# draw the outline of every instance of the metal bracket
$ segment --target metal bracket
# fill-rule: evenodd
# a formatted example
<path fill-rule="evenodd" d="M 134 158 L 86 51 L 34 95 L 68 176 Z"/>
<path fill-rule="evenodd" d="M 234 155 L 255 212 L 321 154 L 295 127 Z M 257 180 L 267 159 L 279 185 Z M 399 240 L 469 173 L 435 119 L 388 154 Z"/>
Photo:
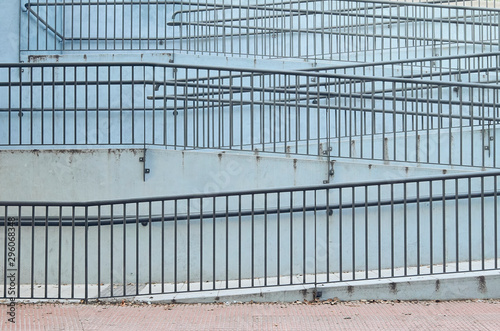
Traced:
<path fill-rule="evenodd" d="M 335 161 L 330 159 L 330 156 L 332 149 L 331 145 L 330 147 L 329 145 L 327 149 L 322 151 L 322 154 L 326 156 L 327 156 L 328 164 L 327 179 L 325 180 L 323 180 L 323 184 L 327 184 L 330 183 L 330 179 L 334 176 L 334 165 Z"/>
<path fill-rule="evenodd" d="M 143 164 L 143 181 L 145 181 L 146 177 L 147 176 L 145 175 L 150 173 L 150 169 L 148 168 L 146 168 L 146 149 L 143 150 L 144 155 L 143 157 L 139 157 L 139 162 L 142 162 Z"/>
<path fill-rule="evenodd" d="M 334 176 L 335 173 L 334 168 L 335 160 L 331 160 L 329 161 L 328 162 L 328 172 L 327 179 L 323 181 L 323 184 L 328 184 L 330 183 L 330 179 Z"/>
<path fill-rule="evenodd" d="M 489 128 L 486 133 L 487 135 L 487 143 L 484 147 L 484 150 L 487 151 L 488 151 L 488 157 L 491 157 L 491 154 L 492 146 L 490 145 L 494 144 L 494 136 L 490 135 L 489 130 Z"/>

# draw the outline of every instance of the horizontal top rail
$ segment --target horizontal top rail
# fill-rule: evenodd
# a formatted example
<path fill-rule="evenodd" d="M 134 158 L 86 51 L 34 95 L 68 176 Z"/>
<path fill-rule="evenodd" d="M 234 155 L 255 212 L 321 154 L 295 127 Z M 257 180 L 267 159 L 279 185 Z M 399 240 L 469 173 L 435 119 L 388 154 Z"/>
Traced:
<path fill-rule="evenodd" d="M 195 69 L 219 72 L 239 72 L 244 73 L 282 75 L 301 76 L 305 76 L 323 78 L 329 78 L 349 80 L 358 80 L 395 83 L 424 84 L 435 86 L 460 87 L 482 88 L 486 87 L 495 90 L 500 90 L 500 85 L 496 85 L 489 83 L 454 82 L 442 81 L 428 80 L 416 78 L 408 78 L 356 75 L 350 75 L 335 73 L 326 73 L 295 70 L 269 69 L 263 69 L 211 66 L 162 63 L 146 62 L 135 63 L 125 62 L 99 62 L 71 63 L 0 63 L 0 68 L 46 68 L 85 67 L 89 68 L 102 67 L 131 67 L 174 68 Z M 237 79 L 240 75 L 233 75 Z M 311 83 L 311 87 L 317 85 Z M 53 85 L 48 83 L 47 86 Z"/>
<path fill-rule="evenodd" d="M 299 71 L 305 71 L 303 72 L 341 69 L 356 68 L 368 67 L 381 66 L 393 65 L 410 64 L 421 62 L 429 62 L 436 61 L 436 62 L 449 60 L 470 59 L 484 58 L 489 57 L 500 56 L 500 52 L 480 52 L 482 53 L 464 54 L 453 55 L 443 56 L 435 56 L 431 57 L 406 59 L 384 61 L 380 61 L 361 63 L 357 63 L 339 64 L 327 66 L 317 66 L 303 69 L 299 69 Z"/>

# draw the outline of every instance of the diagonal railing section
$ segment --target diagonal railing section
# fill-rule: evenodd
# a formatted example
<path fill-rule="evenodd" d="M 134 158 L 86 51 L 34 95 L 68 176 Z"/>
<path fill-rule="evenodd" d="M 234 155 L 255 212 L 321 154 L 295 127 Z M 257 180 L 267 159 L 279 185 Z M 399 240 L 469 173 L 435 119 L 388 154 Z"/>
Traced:
<path fill-rule="evenodd" d="M 331 157 L 481 167 L 498 167 L 500 147 L 497 143 L 500 116 L 498 106 L 500 85 L 485 82 L 469 83 L 436 78 L 389 78 L 333 73 L 184 66 L 172 64 L 134 64 L 113 62 L 76 64 L 0 64 L 0 145 L 11 148 L 32 148 L 36 146 L 158 146 L 176 149 L 225 149 L 309 155 L 321 155 L 329 149 Z"/>
<path fill-rule="evenodd" d="M 498 84 L 499 80 L 499 74 L 497 69 L 499 65 L 500 57 L 500 52 L 482 52 L 475 54 L 444 56 L 437 56 L 426 58 L 386 61 L 349 64 L 324 65 L 300 70 L 302 71 L 315 72 L 334 73 L 350 75 L 365 75 L 377 77 L 411 78 L 442 81 Z"/>
<path fill-rule="evenodd" d="M 165 1 L 89 0 L 77 2 L 46 0 L 26 1 L 22 14 L 21 51 L 34 52 L 54 51 L 58 54 L 67 51 L 105 51 L 126 50 L 191 52 L 197 54 L 218 54 L 247 57 L 280 58 L 301 58 L 318 60 L 371 61 L 448 55 L 467 54 L 488 51 L 498 51 L 500 10 L 493 6 L 469 7 L 473 2 L 456 5 L 431 2 L 404 2 L 352 0 L 290 1 L 283 2 L 263 1 Z"/>
<path fill-rule="evenodd" d="M 496 171 L 434 177 L 315 186 L 143 199 L 70 203 L 42 202 L 0 202 L 0 271 L 2 296 L 6 298 L 9 285 L 16 291 L 17 299 L 85 299 L 156 294 L 308 284 L 318 285 L 336 282 L 492 270 L 499 269 L 499 203 L 498 188 L 500 173 Z M 15 252 L 16 260 L 10 259 L 10 252 Z"/>

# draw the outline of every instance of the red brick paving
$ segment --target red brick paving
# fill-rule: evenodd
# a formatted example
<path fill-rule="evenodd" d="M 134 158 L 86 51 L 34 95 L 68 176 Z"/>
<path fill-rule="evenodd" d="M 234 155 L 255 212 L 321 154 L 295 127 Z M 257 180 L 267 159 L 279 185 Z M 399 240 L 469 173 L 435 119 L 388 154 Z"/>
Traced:
<path fill-rule="evenodd" d="M 9 323 L 6 318 L 6 306 L 1 304 L 2 318 L 0 329 L 7 330 L 191 330 L 380 330 L 500 330 L 500 300 L 482 301 L 420 302 L 356 302 L 301 304 L 205 304 L 193 305 L 177 304 L 173 305 L 101 304 L 16 304 L 16 324 Z"/>

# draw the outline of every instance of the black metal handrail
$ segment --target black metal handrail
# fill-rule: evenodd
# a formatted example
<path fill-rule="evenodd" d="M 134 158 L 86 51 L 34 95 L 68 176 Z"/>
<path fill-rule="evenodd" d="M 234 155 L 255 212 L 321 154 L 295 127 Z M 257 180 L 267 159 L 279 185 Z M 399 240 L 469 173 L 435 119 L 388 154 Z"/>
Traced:
<path fill-rule="evenodd" d="M 84 202 L 0 202 L 0 213 L 7 221 L 1 234 L 10 239 L 0 246 L 0 274 L 3 280 L 3 297 L 7 297 L 7 284 L 15 293 L 14 297 L 22 299 L 90 299 L 186 292 L 296 285 L 316 285 L 336 282 L 494 270 L 499 268 L 499 171 L 352 183 L 153 198 Z M 13 251 L 17 259 L 15 263 L 7 265 Z M 31 225 L 25 224 L 27 218 L 31 218 Z M 55 216 L 59 224 L 52 224 Z M 69 216 L 71 225 L 65 224 Z"/>

